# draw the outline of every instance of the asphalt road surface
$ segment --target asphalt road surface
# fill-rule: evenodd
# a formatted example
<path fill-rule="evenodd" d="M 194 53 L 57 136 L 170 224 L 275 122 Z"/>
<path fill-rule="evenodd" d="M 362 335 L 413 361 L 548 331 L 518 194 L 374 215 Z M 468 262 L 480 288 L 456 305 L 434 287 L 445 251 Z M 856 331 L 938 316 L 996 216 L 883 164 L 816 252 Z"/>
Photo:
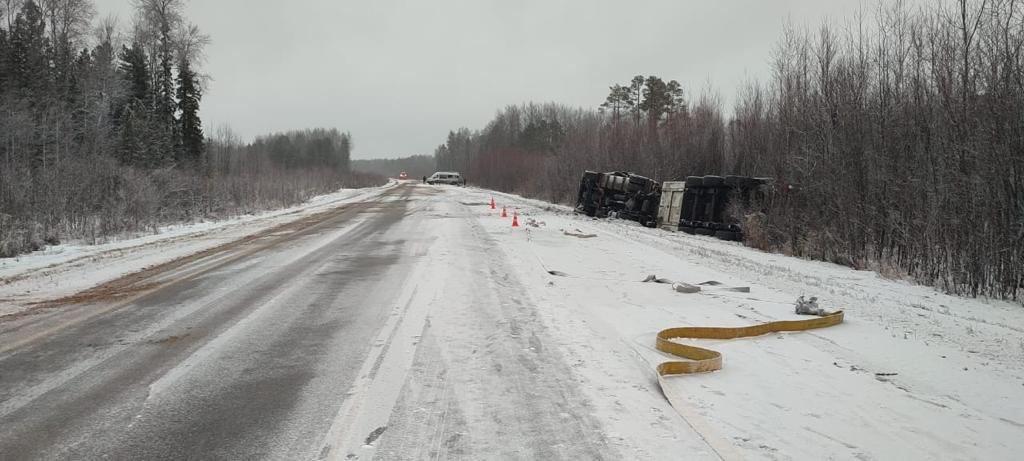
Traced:
<path fill-rule="evenodd" d="M 36 309 L 29 315 L 0 322 L 0 459 L 242 459 L 615 458 L 575 384 L 563 377 L 564 359 L 546 345 L 548 333 L 536 318 L 536 306 L 516 299 L 523 289 L 498 256 L 488 250 L 488 236 L 475 222 L 470 207 L 430 187 L 402 184 L 363 202 L 348 204 L 216 249 L 152 269 Z"/>

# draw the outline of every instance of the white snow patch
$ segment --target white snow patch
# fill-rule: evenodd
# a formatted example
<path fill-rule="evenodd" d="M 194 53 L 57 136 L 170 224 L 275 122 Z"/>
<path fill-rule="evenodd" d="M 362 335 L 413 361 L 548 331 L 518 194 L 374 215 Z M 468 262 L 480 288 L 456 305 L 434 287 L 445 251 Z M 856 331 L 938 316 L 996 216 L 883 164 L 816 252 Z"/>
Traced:
<path fill-rule="evenodd" d="M 467 202 L 486 201 L 493 196 L 502 205 L 518 208 L 521 218 L 546 222 L 546 227 L 514 229 L 502 218 L 481 219 L 539 300 L 548 306 L 543 318 L 561 339 L 557 346 L 569 357 L 609 431 L 622 435 L 621 444 L 651 451 L 653 458 L 672 457 L 658 439 L 671 439 L 680 426 L 709 428 L 710 436 L 730 442 L 745 457 L 759 459 L 1014 459 L 1024 447 L 1024 318 L 1024 307 L 1013 303 L 949 296 L 936 290 L 835 265 L 759 252 L 734 243 L 646 228 L 624 221 L 591 219 L 573 214 L 569 208 L 490 191 L 470 189 L 450 193 Z M 847 311 L 847 323 L 826 330 L 723 341 L 698 341 L 699 345 L 722 351 L 726 368 L 720 372 L 669 379 L 673 391 L 687 396 L 690 406 L 678 412 L 666 406 L 657 386 L 654 367 L 669 358 L 653 349 L 656 331 L 675 326 L 739 326 L 795 317 L 792 306 L 799 296 L 817 296 L 822 309 Z M 649 273 L 694 285 L 714 279 L 726 286 L 750 286 L 750 293 L 710 289 L 684 296 L 661 285 L 639 283 Z M 599 236 L 583 240 L 562 235 L 560 228 Z M 475 207 L 482 214 L 493 213 L 485 207 Z M 677 413 L 687 414 L 688 426 Z"/>

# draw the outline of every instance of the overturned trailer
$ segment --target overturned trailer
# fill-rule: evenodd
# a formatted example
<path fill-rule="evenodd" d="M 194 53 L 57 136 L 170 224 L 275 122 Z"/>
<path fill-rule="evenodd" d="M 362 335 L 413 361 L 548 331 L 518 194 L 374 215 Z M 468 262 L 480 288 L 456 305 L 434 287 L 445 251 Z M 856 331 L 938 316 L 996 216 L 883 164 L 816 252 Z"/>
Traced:
<path fill-rule="evenodd" d="M 736 203 L 742 206 L 749 206 L 752 202 L 766 193 L 771 180 L 766 178 L 757 178 L 737 176 L 706 176 L 702 177 L 692 176 L 686 179 L 679 212 L 678 230 L 691 234 L 713 236 L 723 240 L 743 241 L 743 230 L 739 217 L 729 214 L 729 205 Z"/>
<path fill-rule="evenodd" d="M 592 171 L 586 171 L 581 179 L 576 208 L 577 212 L 593 217 L 617 217 L 638 222 L 647 227 L 654 227 L 657 223 L 658 208 L 661 200 L 661 192 L 659 183 L 652 179 L 632 173 L 624 172 L 616 172 L 600 173 Z"/>

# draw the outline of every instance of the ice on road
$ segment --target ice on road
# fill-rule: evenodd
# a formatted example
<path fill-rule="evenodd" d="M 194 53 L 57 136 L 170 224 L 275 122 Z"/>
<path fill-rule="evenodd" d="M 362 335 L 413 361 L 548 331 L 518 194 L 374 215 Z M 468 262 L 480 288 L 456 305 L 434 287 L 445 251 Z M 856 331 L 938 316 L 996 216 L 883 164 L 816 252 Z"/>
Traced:
<path fill-rule="evenodd" d="M 957 298 L 869 273 L 753 251 L 740 245 L 576 216 L 563 207 L 472 188 L 430 187 L 411 183 L 327 199 L 295 211 L 296 224 L 283 217 L 255 229 L 245 242 L 218 247 L 229 238 L 222 231 L 184 236 L 187 247 L 213 251 L 140 277 L 112 298 L 33 308 L 23 301 L 67 296 L 67 290 L 50 290 L 39 280 L 84 280 L 77 262 L 25 260 L 3 274 L 31 294 L 9 298 L 11 315 L 0 322 L 0 459 L 171 459 L 194 458 L 271 459 L 1014 459 L 1024 447 L 1024 311 L 1016 305 Z M 674 409 L 661 393 L 654 367 L 668 358 L 653 349 L 656 332 L 675 326 L 737 326 L 795 317 L 792 303 L 800 296 L 817 296 L 822 309 L 847 311 L 846 324 L 820 331 L 698 343 L 724 353 L 725 369 L 711 374 L 670 378 L 666 384 L 686 401 Z M 105 259 L 113 276 L 155 258 L 152 244 L 181 256 L 188 252 L 166 241 L 123 243 L 132 252 Z M 681 293 L 664 284 L 642 282 L 650 274 L 693 286 L 714 280 L 696 293 Z M 499 216 L 502 204 L 519 213 L 522 228 Z"/>

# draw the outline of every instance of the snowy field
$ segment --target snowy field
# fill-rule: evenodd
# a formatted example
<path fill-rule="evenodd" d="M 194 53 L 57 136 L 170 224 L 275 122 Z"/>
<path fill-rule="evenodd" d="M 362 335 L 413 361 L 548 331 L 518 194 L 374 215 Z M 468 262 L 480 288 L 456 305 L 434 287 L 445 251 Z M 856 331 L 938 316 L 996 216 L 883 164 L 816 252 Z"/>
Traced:
<path fill-rule="evenodd" d="M 665 454 L 676 425 L 687 425 L 707 442 L 708 452 L 724 459 L 1020 459 L 1024 439 L 1024 307 L 1010 303 L 952 297 L 924 287 L 834 265 L 769 254 L 714 239 L 645 228 L 625 221 L 599 221 L 572 214 L 568 208 L 481 190 L 451 191 L 460 201 L 482 203 L 494 196 L 500 204 L 518 208 L 523 228 L 516 229 L 485 207 L 477 206 L 488 229 L 517 268 L 533 299 L 548 308 L 540 309 L 572 366 L 612 434 L 635 449 L 636 458 L 679 459 Z M 792 304 L 801 295 L 819 297 L 824 308 L 847 311 L 845 324 L 825 330 L 724 341 L 695 342 L 724 353 L 724 370 L 710 374 L 668 378 L 671 393 L 687 396 L 685 407 L 667 415 L 654 370 L 658 363 L 670 359 L 653 349 L 657 331 L 675 326 L 740 326 L 795 317 Z M 638 283 L 650 274 L 693 284 L 716 280 L 726 286 L 750 287 L 750 294 L 708 288 L 698 294 L 678 294 L 665 285 Z M 597 237 L 584 239 L 565 235 L 564 231 Z"/>
<path fill-rule="evenodd" d="M 373 428 L 391 426 L 375 448 L 380 459 L 424 450 L 423 438 L 444 433 L 444 445 L 463 436 L 492 457 L 517 456 L 497 439 L 472 439 L 480 434 L 504 434 L 511 439 L 544 442 L 551 459 L 591 450 L 592 457 L 636 459 L 849 459 L 853 460 L 1020 459 L 1024 441 L 1024 307 L 1011 303 L 950 297 L 932 289 L 834 265 L 762 253 L 734 243 L 641 227 L 631 222 L 582 218 L 564 207 L 478 189 L 444 187 L 416 207 L 426 227 L 400 230 L 420 233 L 423 241 L 411 247 L 428 261 L 413 271 L 416 283 L 396 290 L 407 302 L 405 318 L 390 320 L 378 343 L 392 337 L 416 337 L 415 342 L 366 359 L 365 369 L 382 369 L 375 379 L 359 381 L 333 425 L 330 436 L 358 449 Z M 292 209 L 227 221 L 164 229 L 160 234 L 97 246 L 65 245 L 15 260 L 0 260 L 0 315 L 15 313 L 37 302 L 71 294 L 105 281 L 250 235 L 343 204 L 372 199 L 379 189 L 341 191 Z M 724 369 L 710 374 L 667 378 L 668 393 L 684 396 L 675 408 L 663 396 L 654 368 L 670 358 L 654 350 L 656 332 L 679 326 L 739 326 L 793 318 L 793 302 L 800 296 L 817 296 L 823 308 L 846 311 L 846 323 L 825 330 L 722 341 L 692 342 L 724 353 Z M 679 294 L 666 285 L 640 282 L 650 275 L 687 283 L 720 282 L 695 294 Z M 533 433 L 529 424 L 513 425 L 486 418 L 491 411 L 534 422 L 537 428 L 565 427 L 564 433 Z M 497 365 L 457 371 L 448 365 L 482 363 L 478 349 Z M 499 215 L 502 204 L 519 211 L 520 229 Z M 529 405 L 502 397 L 535 394 Z M 750 287 L 749 293 L 730 291 L 726 287 Z M 494 197 L 500 210 L 485 205 Z"/>

